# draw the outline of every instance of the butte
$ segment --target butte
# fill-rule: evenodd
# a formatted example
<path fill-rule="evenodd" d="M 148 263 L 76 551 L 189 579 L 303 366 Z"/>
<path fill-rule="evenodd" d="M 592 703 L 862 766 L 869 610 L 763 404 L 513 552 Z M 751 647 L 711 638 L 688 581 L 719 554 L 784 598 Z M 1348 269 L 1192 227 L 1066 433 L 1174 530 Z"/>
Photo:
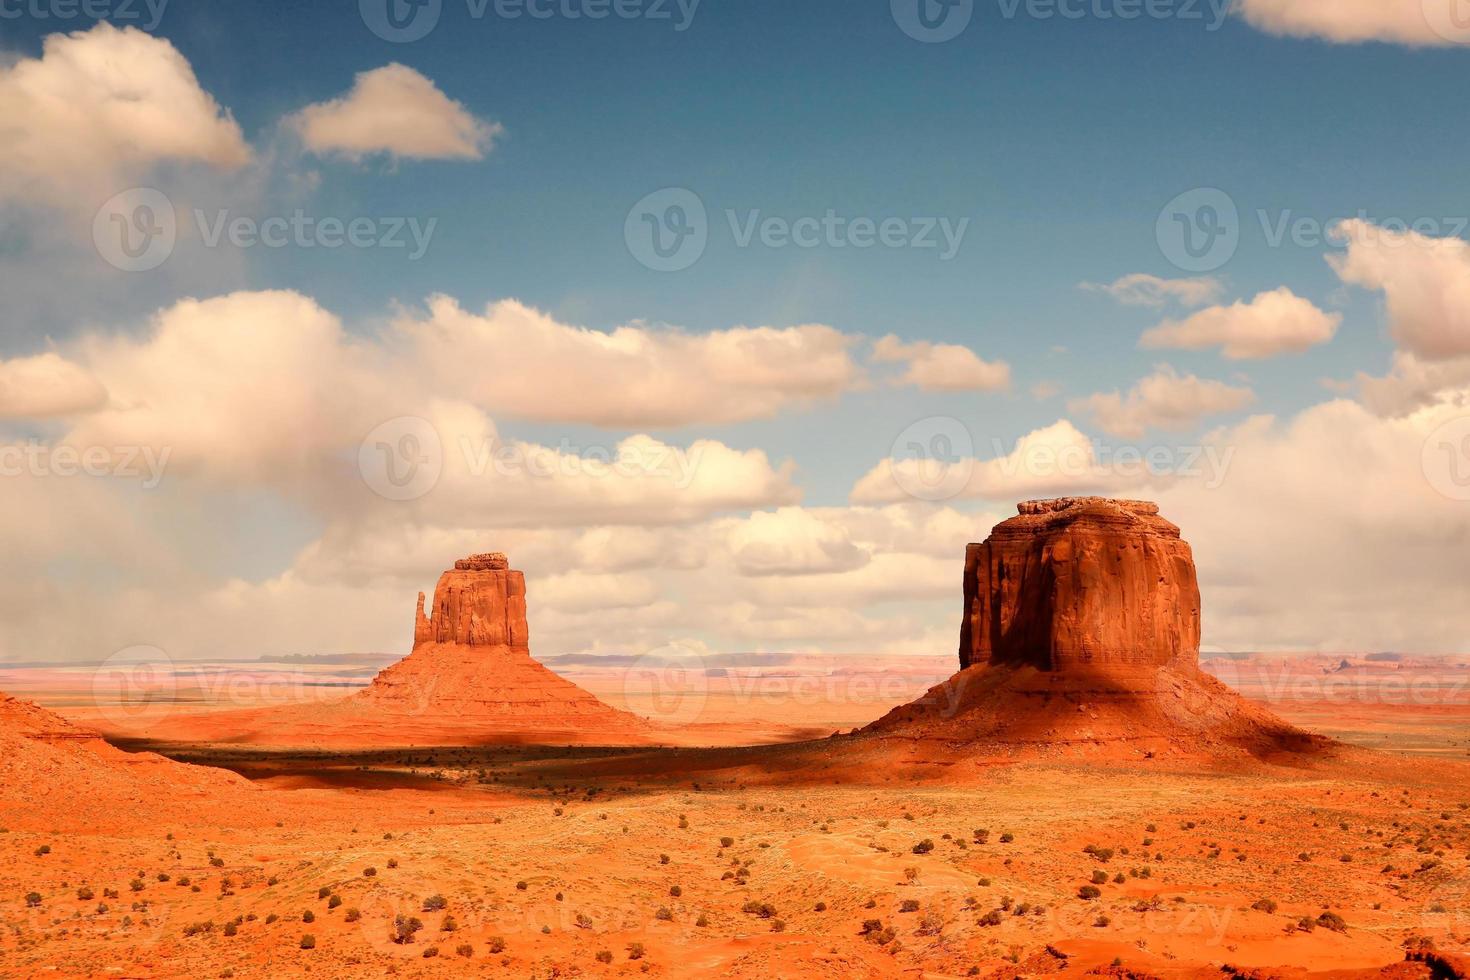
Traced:
<path fill-rule="evenodd" d="M 530 657 L 524 574 L 511 568 L 504 553 L 488 553 L 459 560 L 438 579 L 429 614 L 424 610 L 425 594 L 419 593 L 411 655 L 381 671 L 367 688 L 337 701 L 177 717 L 156 725 L 146 733 L 150 739 L 271 745 L 348 747 L 513 744 L 642 745 L 653 741 L 653 726 L 640 716 L 613 708 Z"/>
<path fill-rule="evenodd" d="M 967 546 L 963 583 L 964 604 L 959 647 L 960 672 L 913 703 L 897 708 L 856 735 L 887 737 L 994 750 L 997 755 L 1150 758 L 1161 756 L 1251 757 L 1287 762 L 1334 744 L 1293 727 L 1200 669 L 1201 600 L 1191 548 L 1153 502 L 1084 497 L 1022 502 L 1018 515 L 995 526 L 985 542 Z"/>

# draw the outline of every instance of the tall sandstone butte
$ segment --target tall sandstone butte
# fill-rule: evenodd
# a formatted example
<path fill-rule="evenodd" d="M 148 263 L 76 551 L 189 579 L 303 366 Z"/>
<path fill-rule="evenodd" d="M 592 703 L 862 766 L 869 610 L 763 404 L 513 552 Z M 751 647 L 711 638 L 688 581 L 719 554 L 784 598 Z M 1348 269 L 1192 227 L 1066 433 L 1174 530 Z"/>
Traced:
<path fill-rule="evenodd" d="M 1018 515 L 996 526 L 984 543 L 967 546 L 964 577 L 964 605 L 959 654 L 961 669 L 986 662 L 1064 671 L 1082 668 L 1126 676 L 1149 668 L 1197 665 L 1200 639 L 1200 598 L 1192 552 L 1177 526 L 1161 517 L 1155 503 L 1091 497 L 1033 501 L 1018 504 Z"/>
<path fill-rule="evenodd" d="M 1017 516 L 995 526 L 986 541 L 966 547 L 959 673 L 912 703 L 895 709 L 862 733 L 989 748 L 1003 754 L 1080 755 L 1134 759 L 1159 755 L 1279 757 L 1321 750 L 1327 742 L 1296 729 L 1200 670 L 1201 601 L 1192 553 L 1177 527 L 1160 516 L 1156 503 L 1082 496 L 1020 503 Z"/>

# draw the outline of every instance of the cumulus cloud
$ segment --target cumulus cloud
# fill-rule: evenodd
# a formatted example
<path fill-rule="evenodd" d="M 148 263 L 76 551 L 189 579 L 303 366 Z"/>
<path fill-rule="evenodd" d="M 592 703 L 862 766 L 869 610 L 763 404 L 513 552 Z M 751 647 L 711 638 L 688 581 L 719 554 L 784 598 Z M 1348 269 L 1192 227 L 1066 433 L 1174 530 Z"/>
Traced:
<path fill-rule="evenodd" d="M 905 343 L 893 334 L 874 342 L 871 360 L 880 363 L 902 363 L 908 365 L 903 374 L 895 380 L 897 384 L 911 385 L 927 391 L 985 391 L 1005 389 L 1010 385 L 1010 366 L 1002 361 L 986 362 L 965 346 L 920 341 Z"/>
<path fill-rule="evenodd" d="M 88 370 L 53 353 L 0 361 L 0 419 L 40 418 L 81 413 L 100 408 L 107 400 L 107 391 Z"/>
<path fill-rule="evenodd" d="M 1158 498 L 1165 515 L 1181 526 L 1200 564 L 1205 641 L 1229 649 L 1407 650 L 1418 652 L 1456 652 L 1464 648 L 1464 542 L 1470 539 L 1470 507 L 1442 491 L 1462 489 L 1470 478 L 1470 455 L 1440 427 L 1450 425 L 1464 434 L 1464 389 L 1436 405 L 1394 419 L 1379 417 L 1355 400 L 1339 399 L 1316 405 L 1291 418 L 1258 417 L 1212 436 L 1213 444 L 1234 450 L 1227 477 L 1212 488 L 1184 481 L 1164 490 Z"/>
<path fill-rule="evenodd" d="M 1223 283 L 1216 277 L 1202 277 L 1167 279 L 1143 273 L 1125 275 L 1109 284 L 1087 283 L 1080 284 L 1084 290 L 1104 293 L 1125 305 L 1158 308 L 1171 301 L 1185 307 L 1197 307 L 1218 300 L 1223 291 Z"/>
<path fill-rule="evenodd" d="M 1206 416 L 1238 411 L 1254 401 L 1255 395 L 1249 388 L 1232 386 L 1220 381 L 1201 379 L 1192 374 L 1181 375 L 1169 365 L 1159 365 L 1154 373 L 1140 380 L 1127 392 L 1098 393 L 1071 402 L 1068 407 L 1072 412 L 1088 414 L 1099 428 L 1114 436 L 1131 439 L 1141 438 L 1150 429 L 1182 431 L 1194 428 Z"/>
<path fill-rule="evenodd" d="M 853 542 L 846 529 L 837 523 L 825 521 L 808 511 L 798 508 L 783 508 L 773 512 L 756 512 L 731 530 L 729 545 L 739 574 L 751 576 L 800 575 L 847 571 L 864 566 L 871 560 L 871 554 Z"/>
<path fill-rule="evenodd" d="M 882 460 L 855 483 L 849 497 L 854 504 L 875 504 L 922 500 L 977 499 L 1008 502 L 1027 498 L 1095 492 L 1119 492 L 1151 484 L 1156 479 L 1141 465 L 1116 466 L 1100 458 L 1097 445 L 1066 419 L 1023 435 L 1007 453 L 1001 439 L 993 439 L 990 448 L 994 455 L 984 460 L 970 455 L 947 460 L 910 458 Z"/>
<path fill-rule="evenodd" d="M 1339 43 L 1382 41 L 1418 46 L 1437 46 L 1470 42 L 1470 34 L 1455 20 L 1457 0 L 1238 0 L 1235 9 L 1247 22 L 1268 33 L 1297 37 L 1313 37 Z"/>
<path fill-rule="evenodd" d="M 739 327 L 699 334 L 635 323 L 606 332 L 568 325 L 512 299 L 491 304 L 482 315 L 468 312 L 447 296 L 430 299 L 426 317 L 405 317 L 396 325 L 401 340 L 413 349 L 413 357 L 440 383 L 498 414 L 520 418 L 615 427 L 664 426 L 770 418 L 781 410 L 835 397 L 861 383 L 862 373 L 849 353 L 855 339 L 829 326 Z M 507 357 L 514 357 L 514 370 L 496 370 Z"/>
<path fill-rule="evenodd" d="M 1282 286 L 1275 290 L 1261 293 L 1248 303 L 1239 301 L 1229 306 L 1215 306 L 1199 311 L 1182 320 L 1167 320 L 1142 334 L 1140 345 L 1147 349 L 1175 349 L 1196 350 L 1219 347 L 1224 356 L 1231 359 L 1257 359 L 1301 352 L 1332 339 L 1342 321 L 1341 314 L 1325 312 Z"/>
<path fill-rule="evenodd" d="M 338 154 L 354 161 L 375 154 L 411 159 L 482 159 L 504 129 L 497 123 L 476 118 L 463 104 L 448 97 L 428 78 L 403 64 L 394 63 L 356 75 L 352 89 L 344 96 L 305 107 L 288 120 L 309 151 L 321 155 Z"/>
<path fill-rule="evenodd" d="M 1400 348 L 1427 362 L 1470 356 L 1470 244 L 1458 238 L 1434 238 L 1410 231 L 1392 231 L 1355 218 L 1335 226 L 1334 232 L 1348 242 L 1345 253 L 1328 256 L 1328 262 L 1345 283 L 1384 292 L 1391 334 Z"/>
<path fill-rule="evenodd" d="M 167 41 L 130 27 L 119 29 L 104 21 L 87 31 L 47 36 L 40 58 L 22 58 L 0 72 L 0 196 L 82 206 L 90 210 L 162 161 L 194 162 L 220 168 L 236 168 L 249 160 L 249 151 L 233 118 L 201 87 L 187 59 Z"/>

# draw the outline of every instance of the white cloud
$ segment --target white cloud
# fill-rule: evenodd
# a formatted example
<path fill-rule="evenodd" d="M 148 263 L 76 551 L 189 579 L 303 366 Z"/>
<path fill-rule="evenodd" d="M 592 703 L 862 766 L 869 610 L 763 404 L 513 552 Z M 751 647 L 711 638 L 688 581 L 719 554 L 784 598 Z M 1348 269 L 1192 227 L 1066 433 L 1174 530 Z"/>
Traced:
<path fill-rule="evenodd" d="M 1155 483 L 1140 467 L 1110 465 L 1099 457 L 1095 443 L 1065 419 L 1021 437 L 1007 454 L 1000 438 L 993 439 L 990 448 L 994 455 L 984 460 L 968 455 L 947 461 L 909 458 L 882 460 L 855 483 L 849 498 L 855 504 L 903 503 L 919 499 L 975 499 L 1009 502 L 1030 498 L 1093 492 L 1113 493 Z"/>
<path fill-rule="evenodd" d="M 758 512 L 733 526 L 728 542 L 739 574 L 750 576 L 787 576 L 849 571 L 868 564 L 872 554 L 854 543 L 845 528 L 836 523 L 828 522 L 801 508 L 788 507 L 772 512 Z"/>
<path fill-rule="evenodd" d="M 34 356 L 0 361 L 0 419 L 39 418 L 82 413 L 102 407 L 107 398 L 107 391 L 89 371 L 53 353 L 49 352 Z"/>
<path fill-rule="evenodd" d="M 307 150 L 320 155 L 339 154 L 355 161 L 380 152 L 395 158 L 424 159 L 482 159 L 502 130 L 500 124 L 478 119 L 461 103 L 447 97 L 431 80 L 413 69 L 395 62 L 357 75 L 352 88 L 345 96 L 305 107 L 287 120 L 299 133 Z"/>
<path fill-rule="evenodd" d="M 862 373 L 848 352 L 855 339 L 829 326 L 740 327 L 697 334 L 633 323 L 607 333 L 568 325 L 512 299 L 492 304 L 480 316 L 466 311 L 447 296 L 431 298 L 426 318 L 403 317 L 396 328 L 417 362 L 439 383 L 497 414 L 544 421 L 574 422 L 613 427 L 664 426 L 769 418 L 786 409 L 837 396 L 863 382 Z M 497 369 L 512 362 L 514 370 Z"/>
<path fill-rule="evenodd" d="M 0 196 L 92 209 L 163 161 L 195 162 L 222 168 L 236 168 L 251 156 L 237 124 L 200 85 L 188 61 L 167 41 L 130 27 L 120 29 L 101 21 L 89 31 L 47 36 L 40 58 L 23 58 L 0 71 Z"/>
<path fill-rule="evenodd" d="M 1334 232 L 1349 243 L 1345 254 L 1327 256 L 1330 264 L 1343 282 L 1385 292 L 1391 333 L 1400 348 L 1425 361 L 1446 360 L 1470 355 L 1470 244 L 1458 238 L 1433 238 L 1413 232 L 1391 231 L 1357 219 L 1335 225 Z"/>
<path fill-rule="evenodd" d="M 1006 389 L 1010 383 L 1010 366 L 1002 361 L 986 362 L 965 346 L 920 341 L 905 343 L 894 335 L 887 335 L 873 344 L 872 361 L 880 363 L 907 363 L 907 368 L 895 383 L 914 386 L 927 391 L 987 391 Z"/>
<path fill-rule="evenodd" d="M 1462 26 L 1457 30 L 1452 18 L 1457 0 L 1238 0 L 1235 9 L 1253 26 L 1272 34 L 1300 37 L 1312 37 L 1340 43 L 1381 41 L 1420 46 L 1440 46 L 1467 40 Z"/>
<path fill-rule="evenodd" d="M 1201 379 L 1192 374 L 1181 375 L 1169 365 L 1160 365 L 1154 373 L 1140 380 L 1127 392 L 1098 393 L 1071 402 L 1068 407 L 1072 412 L 1089 414 L 1098 427 L 1119 438 L 1139 439 L 1151 428 L 1180 431 L 1194 428 L 1205 416 L 1238 411 L 1254 401 L 1254 393 L 1248 388 L 1231 386 L 1220 381 Z"/>
<path fill-rule="evenodd" d="M 1186 307 L 1198 307 L 1217 300 L 1223 291 L 1223 283 L 1215 277 L 1203 277 L 1168 279 L 1141 273 L 1125 275 L 1109 284 L 1084 283 L 1080 286 L 1085 290 L 1105 293 L 1122 304 L 1158 308 L 1170 301 Z"/>
<path fill-rule="evenodd" d="M 1289 419 L 1256 418 L 1213 437 L 1214 444 L 1234 451 L 1227 477 L 1215 487 L 1184 481 L 1158 496 L 1164 516 L 1180 525 L 1201 569 L 1205 641 L 1229 649 L 1308 649 L 1365 651 L 1462 652 L 1469 641 L 1464 620 L 1464 542 L 1470 539 L 1470 507 L 1435 490 L 1433 467 L 1452 465 L 1430 439 L 1440 425 L 1465 417 L 1463 389 L 1438 404 L 1399 418 L 1383 419 L 1353 400 L 1341 399 L 1316 405 Z M 1470 457 L 1460 455 L 1458 479 L 1470 478 Z"/>
<path fill-rule="evenodd" d="M 1217 306 L 1202 310 L 1182 320 L 1167 320 L 1142 334 L 1140 345 L 1147 349 L 1174 349 L 1197 350 L 1218 346 L 1225 357 L 1232 359 L 1256 359 L 1301 352 L 1332 339 L 1342 320 L 1341 314 L 1324 312 L 1282 286 L 1275 290 L 1261 293 L 1248 303 L 1239 301 L 1229 306 Z"/>

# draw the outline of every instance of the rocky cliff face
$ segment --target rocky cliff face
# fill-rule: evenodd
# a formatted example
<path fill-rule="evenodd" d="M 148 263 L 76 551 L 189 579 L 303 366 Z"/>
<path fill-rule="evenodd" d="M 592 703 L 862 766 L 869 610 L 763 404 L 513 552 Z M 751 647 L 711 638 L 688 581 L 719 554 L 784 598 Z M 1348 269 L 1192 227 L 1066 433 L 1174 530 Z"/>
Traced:
<path fill-rule="evenodd" d="M 1018 506 L 1019 515 L 996 526 L 984 543 L 968 545 L 964 573 L 964 606 L 959 655 L 962 669 L 981 663 L 1033 667 L 1046 671 L 1132 674 L 1155 667 L 1197 667 L 1200 636 L 1200 597 L 1191 550 L 1175 525 L 1160 517 L 1156 503 L 1088 497 L 1024 502 Z"/>
<path fill-rule="evenodd" d="M 424 608 L 425 593 L 419 592 L 414 638 L 414 649 L 427 642 L 471 646 L 530 648 L 526 609 L 526 589 L 523 572 L 510 570 L 507 556 L 502 553 L 488 553 L 456 561 L 454 569 L 443 572 L 435 588 L 431 618 L 426 616 Z"/>

